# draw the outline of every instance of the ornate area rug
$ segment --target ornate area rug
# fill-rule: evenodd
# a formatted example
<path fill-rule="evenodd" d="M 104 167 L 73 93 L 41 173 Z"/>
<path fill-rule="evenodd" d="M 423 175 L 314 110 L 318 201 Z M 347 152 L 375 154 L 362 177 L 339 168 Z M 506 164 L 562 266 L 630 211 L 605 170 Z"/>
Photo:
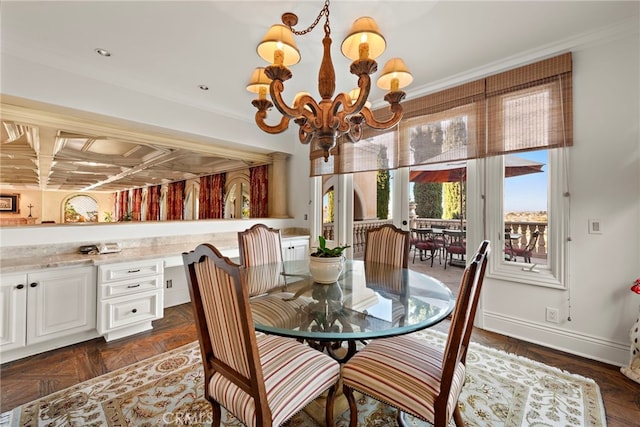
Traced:
<path fill-rule="evenodd" d="M 193 343 L 101 376 L 26 404 L 0 415 L 0 426 L 138 426 L 183 425 L 197 426 L 210 424 L 210 406 L 203 396 L 203 375 L 198 344 Z M 598 385 L 593 380 L 565 372 L 534 361 L 472 343 L 467 358 L 467 377 L 459 403 L 466 426 L 606 426 L 606 421 L 603 404 Z M 374 427 L 396 426 L 394 409 L 366 397 L 359 400 L 359 426 Z M 444 345 L 444 335 L 435 331 L 423 331 L 413 334 L 436 345 Z M 290 426 L 319 426 L 307 413 L 303 412 L 290 421 Z M 232 415 L 224 414 L 223 426 L 242 426 Z M 430 425 L 407 415 L 405 419 L 408 425 L 421 427 Z M 348 426 L 348 411 L 335 420 L 338 427 Z"/>

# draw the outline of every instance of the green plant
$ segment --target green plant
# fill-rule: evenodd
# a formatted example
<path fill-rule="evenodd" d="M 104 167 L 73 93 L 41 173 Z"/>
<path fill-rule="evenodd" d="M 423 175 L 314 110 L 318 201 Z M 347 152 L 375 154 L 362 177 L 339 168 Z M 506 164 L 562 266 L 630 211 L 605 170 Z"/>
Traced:
<path fill-rule="evenodd" d="M 338 257 L 342 256 L 344 250 L 348 248 L 348 245 L 344 246 L 339 246 L 332 248 L 326 247 L 326 239 L 322 236 L 318 236 L 319 245 L 316 249 L 316 251 L 310 254 L 310 256 L 317 257 Z"/>

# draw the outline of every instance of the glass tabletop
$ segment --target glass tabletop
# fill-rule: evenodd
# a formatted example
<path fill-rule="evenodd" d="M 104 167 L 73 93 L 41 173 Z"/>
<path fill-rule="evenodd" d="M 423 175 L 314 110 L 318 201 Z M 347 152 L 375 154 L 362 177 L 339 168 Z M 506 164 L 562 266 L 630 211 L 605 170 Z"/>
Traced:
<path fill-rule="evenodd" d="M 328 285 L 315 283 L 309 275 L 308 261 L 292 261 L 245 268 L 246 281 L 250 294 L 251 309 L 256 330 L 267 333 L 308 340 L 333 341 L 364 340 L 410 333 L 437 324 L 452 312 L 455 302 L 454 296 L 446 285 L 433 277 L 411 270 L 357 260 L 347 260 L 338 282 Z"/>

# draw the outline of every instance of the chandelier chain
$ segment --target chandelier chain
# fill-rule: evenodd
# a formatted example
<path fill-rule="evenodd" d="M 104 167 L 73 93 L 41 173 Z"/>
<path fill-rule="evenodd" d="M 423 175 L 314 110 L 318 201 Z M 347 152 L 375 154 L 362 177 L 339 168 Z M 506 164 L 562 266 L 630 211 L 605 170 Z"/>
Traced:
<path fill-rule="evenodd" d="M 329 15 L 329 6 L 330 0 L 325 0 L 325 3 L 315 20 L 309 27 L 303 30 L 295 30 L 291 25 L 287 25 L 292 32 L 296 35 L 303 35 L 307 34 L 313 30 L 317 25 L 322 17 L 325 16 L 325 22 L 324 26 L 325 34 L 328 35 L 330 34 Z"/>

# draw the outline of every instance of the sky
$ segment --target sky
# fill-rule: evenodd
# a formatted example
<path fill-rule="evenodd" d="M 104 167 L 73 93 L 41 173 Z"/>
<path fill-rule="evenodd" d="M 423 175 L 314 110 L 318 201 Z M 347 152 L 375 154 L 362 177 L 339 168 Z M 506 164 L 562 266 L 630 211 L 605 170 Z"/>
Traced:
<path fill-rule="evenodd" d="M 505 195 L 504 204 L 504 212 L 511 212 L 536 211 L 547 211 L 547 205 L 548 160 L 547 150 L 538 150 L 534 151 L 515 154 L 513 155 L 544 164 L 542 173 L 536 173 L 514 177 L 507 178 L 505 181 L 504 191 Z"/>

